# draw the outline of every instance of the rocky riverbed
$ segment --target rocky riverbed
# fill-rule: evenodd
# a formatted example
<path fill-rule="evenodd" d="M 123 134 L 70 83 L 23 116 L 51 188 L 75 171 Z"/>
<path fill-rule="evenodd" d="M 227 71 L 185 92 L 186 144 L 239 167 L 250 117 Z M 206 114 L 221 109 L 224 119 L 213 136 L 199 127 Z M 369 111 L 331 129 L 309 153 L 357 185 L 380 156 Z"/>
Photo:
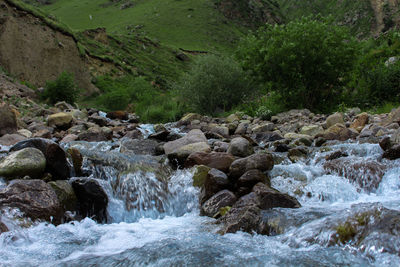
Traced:
<path fill-rule="evenodd" d="M 400 128 L 400 107 L 389 114 L 366 114 L 355 108 L 345 112 L 328 115 L 314 114 L 307 110 L 293 110 L 279 114 L 266 121 L 239 113 L 223 118 L 213 118 L 189 113 L 177 122 L 160 125 L 141 124 L 137 116 L 121 111 L 106 113 L 94 109 L 86 110 L 64 103 L 58 103 L 53 107 L 47 107 L 29 99 L 29 89 L 25 88 L 18 99 L 4 95 L 0 110 L 0 266 L 73 266 L 85 264 L 90 266 L 175 265 L 252 265 L 307 266 L 314 265 L 391 266 L 400 264 Z"/>

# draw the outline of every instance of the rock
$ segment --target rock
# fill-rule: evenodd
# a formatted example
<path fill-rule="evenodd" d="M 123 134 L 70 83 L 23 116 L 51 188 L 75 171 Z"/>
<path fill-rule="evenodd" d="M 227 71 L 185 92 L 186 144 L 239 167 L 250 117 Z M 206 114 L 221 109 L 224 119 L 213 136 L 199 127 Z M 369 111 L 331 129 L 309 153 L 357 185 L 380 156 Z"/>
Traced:
<path fill-rule="evenodd" d="M 17 131 L 18 134 L 26 138 L 31 138 L 33 134 L 32 133 L 32 132 L 26 129 L 21 129 Z"/>
<path fill-rule="evenodd" d="M 288 158 L 294 163 L 302 159 L 306 158 L 306 157 L 308 153 L 306 149 L 301 147 L 297 147 L 297 148 L 290 149 L 288 152 Z"/>
<path fill-rule="evenodd" d="M 75 108 L 70 104 L 64 101 L 60 101 L 62 102 L 57 102 L 54 106 L 59 109 L 63 111 L 67 110 L 71 110 Z"/>
<path fill-rule="evenodd" d="M 230 167 L 232 163 L 235 159 L 236 158 L 227 153 L 221 152 L 213 152 L 209 153 L 203 152 L 197 152 L 190 154 L 185 163 L 185 167 L 190 167 L 196 165 L 204 165 L 208 167 L 217 169 L 224 172 L 228 172 Z"/>
<path fill-rule="evenodd" d="M 0 234 L 4 233 L 9 231 L 8 227 L 2 222 L 0 220 Z"/>
<path fill-rule="evenodd" d="M 164 146 L 165 153 L 168 155 L 173 153 L 177 151 L 180 148 L 186 145 L 196 143 L 203 142 L 207 142 L 207 140 L 205 136 L 201 130 L 195 129 L 193 130 L 192 130 L 183 137 L 179 139 L 165 143 Z"/>
<path fill-rule="evenodd" d="M 382 139 L 379 143 L 379 145 L 382 149 L 382 150 L 386 151 L 391 148 L 393 147 L 393 145 L 391 141 L 391 138 L 390 137 L 386 137 Z"/>
<path fill-rule="evenodd" d="M 229 180 L 226 174 L 216 169 L 211 169 L 208 173 L 207 177 L 204 183 L 204 187 L 202 189 L 200 201 L 201 205 L 202 204 L 215 194 L 220 191 L 228 188 L 230 184 Z"/>
<path fill-rule="evenodd" d="M 101 128 L 97 127 L 90 127 L 88 130 L 78 135 L 78 139 L 82 141 L 93 142 L 97 142 L 106 141 L 109 139 L 109 135 L 108 137 Z"/>
<path fill-rule="evenodd" d="M 116 119 L 121 120 L 128 120 L 129 118 L 129 114 L 127 112 L 123 111 L 115 111 L 111 112 L 108 112 L 106 116 L 108 118 L 114 120 Z"/>
<path fill-rule="evenodd" d="M 60 142 L 61 143 L 67 143 L 72 142 L 78 140 L 79 137 L 77 135 L 73 134 L 69 134 L 65 136 Z"/>
<path fill-rule="evenodd" d="M 120 152 L 122 153 L 126 153 L 128 152 L 133 153 L 137 155 L 156 155 L 156 148 L 158 144 L 158 142 L 154 140 L 148 139 L 141 140 L 135 139 L 131 139 L 124 138 L 121 142 Z"/>
<path fill-rule="evenodd" d="M 46 159 L 46 167 L 45 171 L 51 173 L 55 180 L 65 180 L 70 177 L 70 168 L 66 158 L 66 154 L 64 150 L 56 143 L 52 141 L 47 139 L 37 138 L 29 139 L 18 143 L 11 148 L 10 151 L 17 151 L 28 147 L 32 147 L 38 149 L 42 152 Z"/>
<path fill-rule="evenodd" d="M 230 123 L 238 121 L 240 121 L 240 117 L 236 114 L 232 114 L 230 115 L 226 118 L 226 122 Z"/>
<path fill-rule="evenodd" d="M 194 113 L 191 113 L 187 114 L 179 120 L 177 124 L 180 125 L 186 125 L 190 124 L 193 120 L 202 120 L 202 116 L 199 114 Z"/>
<path fill-rule="evenodd" d="M 0 207 L 11 207 L 20 209 L 27 216 L 34 220 L 39 219 L 50 221 L 55 221 L 53 222 L 60 223 L 62 214 L 60 204 L 56 194 L 50 185 L 41 180 L 12 180 L 8 186 L 0 191 Z"/>
<path fill-rule="evenodd" d="M 306 125 L 308 126 L 303 126 L 300 130 L 300 134 L 308 135 L 311 136 L 315 136 L 324 132 L 324 130 L 322 126 L 318 125 Z"/>
<path fill-rule="evenodd" d="M 96 124 L 101 127 L 107 126 L 108 124 L 108 122 L 106 118 L 101 116 L 95 115 L 91 115 L 90 117 L 89 115 L 88 121 L 91 122 L 92 122 Z"/>
<path fill-rule="evenodd" d="M 51 127 L 62 129 L 67 129 L 71 126 L 73 119 L 72 115 L 70 113 L 66 113 L 63 112 L 59 113 L 53 114 L 48 117 L 47 122 L 48 126 Z"/>
<path fill-rule="evenodd" d="M 314 144 L 316 147 L 320 147 L 326 143 L 327 141 L 326 139 L 322 137 L 319 137 L 315 139 Z"/>
<path fill-rule="evenodd" d="M 343 152 L 339 150 L 338 151 L 334 151 L 336 152 L 331 153 L 325 157 L 326 162 L 327 161 L 330 161 L 336 159 L 344 157 L 348 157 L 348 154 L 345 152 Z"/>
<path fill-rule="evenodd" d="M 356 116 L 355 120 L 354 121 L 351 125 L 350 127 L 358 131 L 359 132 L 363 131 L 362 130 L 369 121 L 369 117 L 368 113 L 364 112 Z"/>
<path fill-rule="evenodd" d="M 275 152 L 287 152 L 291 149 L 290 148 L 287 144 L 277 143 L 279 144 L 276 144 L 275 148 Z"/>
<path fill-rule="evenodd" d="M 81 176 L 82 174 L 83 157 L 78 149 L 74 147 L 70 147 L 68 150 L 69 155 L 70 154 L 72 161 L 75 174 L 75 176 Z"/>
<path fill-rule="evenodd" d="M 204 184 L 207 177 L 208 173 L 211 169 L 212 168 L 202 165 L 199 165 L 195 166 L 195 171 L 193 175 L 193 186 L 202 188 L 201 187 L 205 185 Z"/>
<path fill-rule="evenodd" d="M 161 141 L 168 141 L 168 137 L 170 133 L 169 131 L 165 130 L 161 131 L 155 133 L 148 136 L 148 139 L 153 139 Z"/>
<path fill-rule="evenodd" d="M 234 207 L 240 200 L 230 209 L 230 210 L 224 217 L 219 220 L 225 225 L 221 231 L 222 234 L 231 233 L 236 233 L 237 231 L 241 231 L 251 233 L 255 232 L 260 233 L 261 231 L 260 227 L 261 219 L 261 210 L 257 206 L 253 205 L 238 207 Z"/>
<path fill-rule="evenodd" d="M 329 128 L 334 125 L 337 124 L 344 124 L 343 115 L 342 113 L 335 113 L 331 115 L 326 119 L 326 124 L 327 128 Z"/>
<path fill-rule="evenodd" d="M 310 137 L 309 135 L 303 134 L 292 133 L 288 133 L 284 135 L 284 138 L 287 139 L 292 140 L 297 139 L 306 138 L 306 139 Z"/>
<path fill-rule="evenodd" d="M 50 139 L 52 136 L 53 129 L 51 132 L 49 129 L 43 129 L 36 132 L 33 134 L 33 138 L 41 138 Z"/>
<path fill-rule="evenodd" d="M 22 178 L 28 176 L 34 179 L 42 176 L 46 167 L 46 161 L 45 157 L 41 151 L 35 148 L 25 148 L 21 150 L 16 151 L 1 159 L 0 164 L 0 176 L 10 179 Z"/>
<path fill-rule="evenodd" d="M 386 166 L 376 161 L 367 159 L 363 160 L 356 161 L 351 158 L 339 158 L 326 162 L 323 167 L 324 167 L 328 174 L 334 174 L 342 176 L 349 180 L 351 182 L 357 184 L 368 192 L 374 192 L 378 188 L 384 174 L 386 170 Z"/>
<path fill-rule="evenodd" d="M 215 127 L 211 127 L 210 132 L 215 133 L 222 136 L 226 138 L 229 137 L 229 128 L 224 126 L 213 126 Z"/>
<path fill-rule="evenodd" d="M 246 157 L 250 155 L 254 152 L 253 148 L 248 140 L 242 137 L 237 137 L 231 140 L 231 141 L 227 152 L 233 155 L 234 156 L 242 157 Z"/>
<path fill-rule="evenodd" d="M 98 181 L 94 179 L 86 178 L 72 178 L 72 186 L 77 197 L 78 201 L 78 209 L 81 215 L 93 218 L 99 222 L 107 222 L 107 213 L 108 197 L 104 190 Z"/>
<path fill-rule="evenodd" d="M 243 175 L 246 172 L 253 169 L 257 169 L 261 171 L 267 171 L 272 170 L 272 169 L 274 165 L 273 157 L 269 154 L 263 154 L 259 153 L 261 154 L 254 154 L 248 157 L 241 159 L 235 160 L 232 164 L 230 168 L 230 177 L 236 179 Z"/>
<path fill-rule="evenodd" d="M 382 157 L 390 160 L 394 160 L 400 158 L 400 145 L 396 145 L 388 149 L 383 153 Z"/>
<path fill-rule="evenodd" d="M 221 141 L 217 141 L 213 143 L 214 148 L 212 149 L 216 152 L 227 152 L 227 151 L 229 147 L 229 143 Z"/>
<path fill-rule="evenodd" d="M 65 213 L 66 210 L 67 211 L 75 211 L 77 207 L 77 198 L 73 189 L 69 182 L 65 180 L 58 180 L 56 181 L 52 181 L 48 183 L 53 189 L 56 194 L 61 207 Z"/>
<path fill-rule="evenodd" d="M 260 170 L 254 169 L 246 172 L 238 179 L 237 183 L 238 187 L 244 187 L 251 188 L 259 182 L 267 184 L 269 187 L 271 184 L 269 178 L 262 172 Z"/>
<path fill-rule="evenodd" d="M 259 208 L 264 209 L 269 209 L 277 207 L 288 208 L 300 208 L 301 206 L 299 202 L 293 197 L 286 194 L 280 192 L 274 189 L 263 183 L 259 183 L 254 186 L 252 191 L 256 194 L 259 200 Z"/>
<path fill-rule="evenodd" d="M 265 123 L 261 125 L 258 125 L 252 128 L 252 133 L 255 133 L 270 132 L 274 130 L 275 126 L 273 123 Z"/>
<path fill-rule="evenodd" d="M 358 136 L 358 132 L 355 130 L 351 128 L 347 128 L 342 124 L 335 124 L 329 128 L 320 136 L 328 140 L 334 140 L 345 141 L 349 139 L 354 139 Z"/>
<path fill-rule="evenodd" d="M 262 133 L 252 134 L 252 139 L 256 141 L 258 143 L 262 143 L 266 144 L 270 142 L 278 141 L 284 139 L 279 133 L 273 132 L 266 132 Z"/>
<path fill-rule="evenodd" d="M 183 166 L 186 160 L 189 156 L 190 154 L 198 152 L 203 152 L 207 153 L 211 152 L 211 148 L 210 147 L 207 143 L 203 142 L 197 142 L 199 143 L 194 143 L 183 146 L 174 151 L 174 153 L 169 154 L 168 157 L 171 161 L 175 161 L 177 162 L 179 166 Z M 164 144 L 164 148 L 165 150 L 165 146 Z"/>
<path fill-rule="evenodd" d="M 392 110 L 387 118 L 381 123 L 383 127 L 391 124 L 394 123 L 400 123 L 400 106 L 399 108 Z"/>
<path fill-rule="evenodd" d="M 250 122 L 245 121 L 247 122 L 243 122 L 239 123 L 239 124 L 234 133 L 236 135 L 241 135 L 246 133 L 247 131 L 248 126 L 249 128 Z"/>
<path fill-rule="evenodd" d="M 0 145 L 9 146 L 11 146 L 17 143 L 26 139 L 27 138 L 19 134 L 6 134 L 0 137 Z"/>
<path fill-rule="evenodd" d="M 214 217 L 214 218 L 218 216 L 221 209 L 228 206 L 232 206 L 236 201 L 237 199 L 236 197 L 231 191 L 227 190 L 222 190 L 213 196 L 209 199 L 202 205 L 200 214 L 204 216 Z"/>
<path fill-rule="evenodd" d="M 16 115 L 10 107 L 5 103 L 1 103 L 0 106 L 0 136 L 2 136 L 6 134 L 12 134 L 16 132 L 18 128 Z"/>

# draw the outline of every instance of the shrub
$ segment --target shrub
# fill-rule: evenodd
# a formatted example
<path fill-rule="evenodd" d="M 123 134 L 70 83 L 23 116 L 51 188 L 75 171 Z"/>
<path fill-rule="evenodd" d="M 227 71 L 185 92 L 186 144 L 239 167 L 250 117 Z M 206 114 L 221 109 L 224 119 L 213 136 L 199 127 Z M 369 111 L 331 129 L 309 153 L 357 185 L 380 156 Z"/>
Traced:
<path fill-rule="evenodd" d="M 118 110 L 122 110 L 126 109 L 130 101 L 129 96 L 129 94 L 124 90 L 119 89 L 107 93 L 103 95 L 99 98 L 101 102 L 106 109 L 115 111 Z"/>
<path fill-rule="evenodd" d="M 188 73 L 184 74 L 175 86 L 180 95 L 182 102 L 187 104 L 188 108 L 198 113 L 214 115 L 219 112 L 231 110 L 230 109 L 241 102 L 252 93 L 252 89 L 251 85 L 246 77 L 246 73 L 241 68 L 236 61 L 231 58 L 225 58 L 212 55 L 207 55 L 198 58 L 194 63 Z"/>
<path fill-rule="evenodd" d="M 238 49 L 237 55 L 244 69 L 251 71 L 252 75 L 269 90 L 278 92 L 281 96 L 284 105 L 288 108 L 308 108 L 314 110 L 323 111 L 335 104 L 342 83 L 342 79 L 352 67 L 357 57 L 357 44 L 345 28 L 332 25 L 325 19 L 316 20 L 310 17 L 305 17 L 301 19 L 291 22 L 285 25 L 267 25 L 243 40 Z"/>
<path fill-rule="evenodd" d="M 72 104 L 77 100 L 78 95 L 79 91 L 75 83 L 73 74 L 63 71 L 56 80 L 46 82 L 45 89 L 42 95 L 43 99 L 47 99 L 53 104 L 54 104 L 60 101 L 65 101 Z"/>

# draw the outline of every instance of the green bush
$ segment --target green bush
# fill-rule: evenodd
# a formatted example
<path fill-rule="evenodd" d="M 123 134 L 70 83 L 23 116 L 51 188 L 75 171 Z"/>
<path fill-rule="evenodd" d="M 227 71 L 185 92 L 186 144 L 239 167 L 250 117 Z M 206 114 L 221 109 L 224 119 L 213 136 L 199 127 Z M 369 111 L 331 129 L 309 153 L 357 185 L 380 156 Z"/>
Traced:
<path fill-rule="evenodd" d="M 76 101 L 78 96 L 79 92 L 75 83 L 73 74 L 63 71 L 56 80 L 46 82 L 45 89 L 42 95 L 42 98 L 47 100 L 54 104 L 60 101 L 65 101 L 72 104 Z"/>
<path fill-rule="evenodd" d="M 221 112 L 226 111 L 237 105 L 252 94 L 253 88 L 246 77 L 246 73 L 241 68 L 232 58 L 225 58 L 212 55 L 200 56 L 196 61 L 195 61 L 190 70 L 181 77 L 181 78 L 174 86 L 179 93 L 182 102 L 186 104 L 190 110 L 200 113 L 214 115 Z"/>
<path fill-rule="evenodd" d="M 267 25 L 243 40 L 239 46 L 237 55 L 244 69 L 251 71 L 252 75 L 270 91 L 275 91 L 280 94 L 283 104 L 288 108 L 307 108 L 319 111 L 326 111 L 337 103 L 343 79 L 348 71 L 352 69 L 357 57 L 357 42 L 349 34 L 345 28 L 333 25 L 326 19 L 317 20 L 310 17 L 306 17 L 283 25 Z"/>
<path fill-rule="evenodd" d="M 107 110 L 113 110 L 111 111 L 121 110 L 125 110 L 127 107 L 130 101 L 129 95 L 126 91 L 126 90 L 117 89 L 117 90 L 112 91 L 105 94 L 100 97 L 100 101 Z"/>

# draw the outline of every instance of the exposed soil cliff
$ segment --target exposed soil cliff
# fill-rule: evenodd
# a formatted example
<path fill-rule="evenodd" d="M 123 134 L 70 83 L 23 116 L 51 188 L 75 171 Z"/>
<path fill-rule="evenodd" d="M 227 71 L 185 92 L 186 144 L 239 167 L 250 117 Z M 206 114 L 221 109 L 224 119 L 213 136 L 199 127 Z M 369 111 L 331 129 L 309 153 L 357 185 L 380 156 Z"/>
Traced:
<path fill-rule="evenodd" d="M 0 66 L 19 79 L 28 81 L 36 86 L 43 86 L 47 80 L 55 79 L 61 72 L 66 71 L 74 73 L 77 84 L 89 94 L 95 91 L 96 89 L 91 82 L 91 76 L 88 70 L 85 60 L 80 54 L 75 41 L 73 37 L 52 29 L 40 19 L 11 5 L 6 1 L 0 0 Z"/>

